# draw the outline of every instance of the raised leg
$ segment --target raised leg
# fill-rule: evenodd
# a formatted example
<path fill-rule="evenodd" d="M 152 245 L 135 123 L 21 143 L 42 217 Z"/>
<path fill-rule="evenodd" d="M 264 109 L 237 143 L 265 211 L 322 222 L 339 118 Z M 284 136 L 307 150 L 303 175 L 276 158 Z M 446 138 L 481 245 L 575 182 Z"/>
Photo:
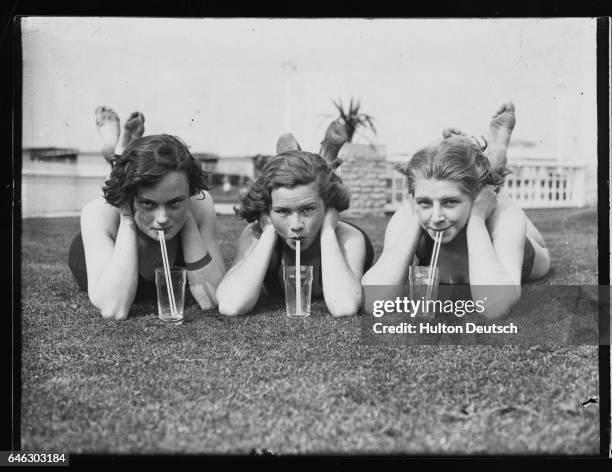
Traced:
<path fill-rule="evenodd" d="M 341 148 L 348 140 L 348 136 L 345 127 L 339 120 L 335 120 L 328 126 L 323 140 L 321 143 L 320 155 L 331 165 L 338 167 L 341 162 L 338 158 L 338 154 Z"/>
<path fill-rule="evenodd" d="M 101 152 L 106 161 L 110 163 L 113 158 L 116 147 L 119 140 L 120 132 L 120 121 L 118 115 L 111 108 L 103 106 L 98 106 L 95 110 L 95 116 L 97 129 L 102 141 L 102 147 Z"/>
<path fill-rule="evenodd" d="M 144 126 L 145 119 L 142 113 L 136 111 L 131 113 L 127 120 L 125 122 L 122 129 L 117 146 L 114 151 L 117 154 L 121 154 L 127 145 L 133 140 L 142 137 L 145 129 Z"/>
<path fill-rule="evenodd" d="M 493 116 L 491 120 L 487 139 L 488 143 L 487 151 L 485 153 L 489 159 L 494 169 L 498 169 L 505 166 L 507 162 L 507 152 L 512 132 L 516 123 L 515 110 L 514 105 L 510 100 L 501 104 Z"/>

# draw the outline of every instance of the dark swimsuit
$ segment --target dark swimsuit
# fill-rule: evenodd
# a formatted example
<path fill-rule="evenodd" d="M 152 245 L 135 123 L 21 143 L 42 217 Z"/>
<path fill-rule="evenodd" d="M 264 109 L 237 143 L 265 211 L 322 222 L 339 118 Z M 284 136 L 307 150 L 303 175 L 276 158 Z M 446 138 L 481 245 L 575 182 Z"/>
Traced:
<path fill-rule="evenodd" d="M 81 232 L 74 239 L 70 246 L 68 258 L 68 264 L 80 289 L 84 291 L 88 289 L 86 262 Z M 154 280 L 148 280 L 144 278 L 139 274 L 135 302 L 152 301 L 156 301 L 156 288 Z M 181 243 L 179 239 L 175 260 L 171 265 L 180 266 L 185 266 Z"/>
<path fill-rule="evenodd" d="M 271 261 L 264 279 L 264 286 L 268 293 L 277 298 L 284 298 L 283 263 L 288 266 L 295 266 L 295 251 L 285 244 L 281 238 L 278 238 Z M 322 284 L 321 257 L 320 236 L 318 236 L 310 247 L 301 253 L 301 264 L 305 266 L 313 266 L 313 273 L 312 290 L 311 295 L 312 299 L 320 299 L 323 295 Z M 374 250 L 371 241 L 366 233 L 360 227 L 348 222 L 344 222 L 360 231 L 364 237 L 366 246 L 366 253 L 364 267 L 364 273 L 372 266 L 374 255 Z"/>
<path fill-rule="evenodd" d="M 535 257 L 535 250 L 530 240 L 526 236 L 525 241 L 523 259 L 521 274 L 521 282 L 525 282 L 531 273 L 533 269 Z M 419 265 L 429 265 L 433 251 L 434 241 L 426 232 L 424 236 L 425 249 L 423 254 L 417 254 L 419 258 Z"/>

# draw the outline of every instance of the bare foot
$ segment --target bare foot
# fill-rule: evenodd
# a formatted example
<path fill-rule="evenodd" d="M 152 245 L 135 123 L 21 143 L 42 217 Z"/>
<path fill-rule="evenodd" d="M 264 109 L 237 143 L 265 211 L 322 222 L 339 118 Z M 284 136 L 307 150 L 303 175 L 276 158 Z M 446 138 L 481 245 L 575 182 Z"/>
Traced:
<path fill-rule="evenodd" d="M 301 150 L 301 148 L 295 137 L 290 133 L 285 133 L 279 137 L 276 147 L 276 151 L 277 155 L 287 151 L 294 150 Z"/>
<path fill-rule="evenodd" d="M 445 128 L 442 133 L 442 134 L 445 139 L 455 135 L 462 136 L 467 136 L 466 134 L 456 128 Z"/>
<path fill-rule="evenodd" d="M 501 104 L 496 112 L 493 116 L 490 124 L 488 136 L 488 146 L 486 154 L 495 170 L 505 166 L 507 161 L 507 151 L 511 135 L 516 122 L 514 104 L 510 101 Z"/>
<path fill-rule="evenodd" d="M 339 120 L 335 120 L 328 126 L 323 140 L 321 143 L 320 155 L 330 164 L 337 168 L 340 162 L 337 157 L 340 149 L 348 140 L 348 136 L 345 127 Z"/>
<path fill-rule="evenodd" d="M 142 137 L 144 133 L 144 127 L 145 117 L 139 112 L 136 111 L 131 113 L 127 120 L 125 121 L 115 152 L 117 154 L 121 154 L 127 145 L 133 140 Z"/>
<path fill-rule="evenodd" d="M 120 131 L 120 123 L 118 115 L 110 108 L 102 106 L 98 106 L 95 110 L 96 124 L 99 134 L 102 140 L 102 155 L 109 164 L 112 159 L 119 139 Z"/>

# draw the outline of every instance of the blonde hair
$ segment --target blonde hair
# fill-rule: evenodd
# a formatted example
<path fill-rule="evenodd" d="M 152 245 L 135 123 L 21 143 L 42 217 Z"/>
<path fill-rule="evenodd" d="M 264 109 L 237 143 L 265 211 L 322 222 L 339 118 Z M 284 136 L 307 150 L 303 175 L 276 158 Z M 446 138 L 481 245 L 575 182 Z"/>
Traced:
<path fill-rule="evenodd" d="M 452 181 L 458 184 L 463 192 L 474 198 L 485 184 L 493 186 L 498 190 L 503 185 L 506 175 L 511 172 L 505 167 L 498 169 L 493 169 L 489 160 L 483 153 L 486 148 L 486 142 L 482 146 L 473 139 L 462 136 L 452 136 L 436 142 L 416 152 L 405 167 L 396 167 L 396 169 L 407 176 L 409 193 L 414 195 L 416 180 L 420 178 Z"/>

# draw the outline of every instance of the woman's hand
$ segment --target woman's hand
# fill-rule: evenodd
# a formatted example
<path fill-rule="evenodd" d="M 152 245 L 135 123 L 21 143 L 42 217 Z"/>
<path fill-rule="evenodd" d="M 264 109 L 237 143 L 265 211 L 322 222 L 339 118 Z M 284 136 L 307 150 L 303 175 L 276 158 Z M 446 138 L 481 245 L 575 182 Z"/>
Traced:
<path fill-rule="evenodd" d="M 412 195 L 408 192 L 406 199 L 408 201 L 409 207 L 411 212 L 407 221 L 408 224 L 405 230 L 405 234 L 409 239 L 408 244 L 412 244 L 414 241 L 417 245 L 424 231 L 419 221 L 417 213 L 417 206 L 415 201 Z"/>
<path fill-rule="evenodd" d="M 130 203 L 125 202 L 124 201 L 119 208 L 120 213 L 123 218 L 128 218 L 132 220 L 134 220 L 134 213 Z"/>
<path fill-rule="evenodd" d="M 479 217 L 486 221 L 494 211 L 497 205 L 497 194 L 488 186 L 483 186 L 483 187 L 478 194 L 475 199 L 471 209 L 470 217 L 474 216 Z"/>
<path fill-rule="evenodd" d="M 324 228 L 328 228 L 334 231 L 336 230 L 338 221 L 338 212 L 336 208 L 328 207 L 326 211 L 322 227 Z"/>
<path fill-rule="evenodd" d="M 267 228 L 271 228 L 274 229 L 271 219 L 270 215 L 267 213 L 261 213 L 261 214 L 258 221 L 262 234 Z"/>

